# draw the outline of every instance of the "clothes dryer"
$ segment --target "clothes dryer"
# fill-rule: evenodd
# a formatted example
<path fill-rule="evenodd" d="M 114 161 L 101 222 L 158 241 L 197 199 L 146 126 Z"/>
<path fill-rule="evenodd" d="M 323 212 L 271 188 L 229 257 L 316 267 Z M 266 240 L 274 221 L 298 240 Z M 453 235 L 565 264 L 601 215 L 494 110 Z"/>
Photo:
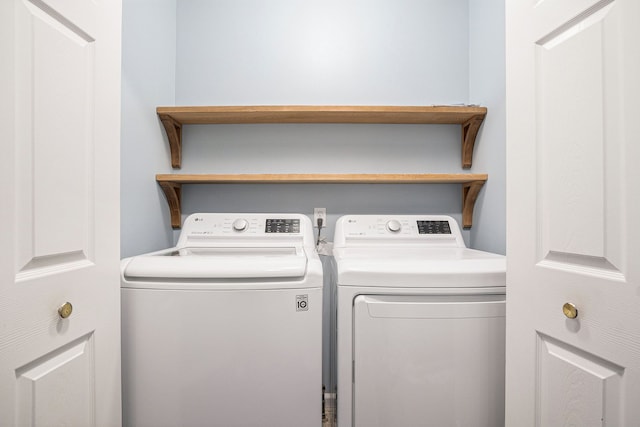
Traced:
<path fill-rule="evenodd" d="M 334 251 L 337 273 L 337 418 L 339 427 L 406 427 L 493 427 L 504 425 L 505 275 L 505 260 L 503 256 L 466 248 L 456 220 L 448 216 L 350 215 L 337 220 L 334 242 Z"/>
<path fill-rule="evenodd" d="M 177 247 L 122 260 L 122 356 L 124 425 L 140 427 L 182 426 L 259 427 L 267 426 L 320 427 L 322 419 L 322 335 L 322 267 L 315 249 L 311 222 L 307 216 L 292 214 L 195 214 L 187 217 Z"/>

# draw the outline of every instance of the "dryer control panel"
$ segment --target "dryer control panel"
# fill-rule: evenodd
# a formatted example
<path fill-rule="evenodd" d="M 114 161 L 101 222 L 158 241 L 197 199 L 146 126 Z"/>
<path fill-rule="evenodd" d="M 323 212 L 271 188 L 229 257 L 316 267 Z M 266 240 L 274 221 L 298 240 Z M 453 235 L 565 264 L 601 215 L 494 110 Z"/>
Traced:
<path fill-rule="evenodd" d="M 440 215 L 348 215 L 340 218 L 336 224 L 336 231 L 334 241 L 334 247 L 381 243 L 387 244 L 400 243 L 423 244 L 432 246 L 465 247 L 459 226 L 453 217 Z"/>

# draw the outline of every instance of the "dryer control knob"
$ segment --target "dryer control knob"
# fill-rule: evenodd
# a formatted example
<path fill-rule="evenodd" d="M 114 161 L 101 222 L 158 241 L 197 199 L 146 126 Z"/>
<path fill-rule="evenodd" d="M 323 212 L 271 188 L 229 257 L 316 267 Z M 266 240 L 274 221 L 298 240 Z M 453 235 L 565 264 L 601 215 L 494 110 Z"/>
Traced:
<path fill-rule="evenodd" d="M 248 222 L 244 219 L 238 219 L 233 222 L 232 226 L 234 231 L 240 232 L 245 231 L 248 227 Z"/>
<path fill-rule="evenodd" d="M 395 220 L 391 220 L 386 223 L 386 228 L 391 232 L 396 233 L 400 231 L 401 229 L 401 224 L 399 221 Z"/>

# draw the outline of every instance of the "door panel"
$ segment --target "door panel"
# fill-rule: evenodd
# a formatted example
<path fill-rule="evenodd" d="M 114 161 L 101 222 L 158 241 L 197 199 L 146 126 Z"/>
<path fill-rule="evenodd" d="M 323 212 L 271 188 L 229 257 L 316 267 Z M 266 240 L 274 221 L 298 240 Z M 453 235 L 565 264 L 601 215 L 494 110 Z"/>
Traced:
<path fill-rule="evenodd" d="M 27 365 L 16 370 L 17 384 L 17 403 L 18 412 L 17 424 L 36 427 L 57 425 L 86 426 L 95 425 L 95 395 L 93 391 L 95 381 L 93 367 L 95 363 L 93 351 L 93 341 L 91 335 L 79 339 Z"/>
<path fill-rule="evenodd" d="M 57 14 L 53 15 L 31 3 L 18 6 L 16 23 L 18 31 L 18 43 L 26 47 L 17 52 L 17 68 L 22 79 L 17 89 L 31 95 L 21 100 L 16 111 L 19 136 L 16 141 L 17 155 L 16 192 L 18 238 L 17 247 L 17 281 L 67 268 L 72 264 L 89 265 L 91 237 L 89 225 L 93 223 L 91 201 L 93 184 L 90 164 L 93 151 L 93 122 L 94 39 L 77 25 Z"/>
<path fill-rule="evenodd" d="M 625 369 L 546 336 L 538 335 L 538 382 L 536 388 L 539 404 L 539 418 L 536 424 L 542 426 L 574 425 L 584 427 L 601 427 L 606 419 L 606 425 L 616 426 L 621 425 L 620 401 L 622 396 L 622 383 Z"/>
<path fill-rule="evenodd" d="M 635 404 L 640 398 L 640 281 L 640 225 L 640 200 L 637 189 L 640 133 L 638 127 L 640 87 L 637 77 L 640 73 L 640 31 L 636 23 L 640 13 L 640 2 L 633 0 L 549 0 L 526 2 L 506 1 L 507 79 L 507 320 L 506 425 L 516 427 L 563 425 L 605 426 L 640 425 L 640 408 Z M 571 319 L 563 314 L 563 305 L 569 301 L 577 307 L 577 317 Z"/>
<path fill-rule="evenodd" d="M 0 426 L 42 425 L 115 426 L 121 425 L 119 275 L 119 163 L 120 111 L 120 45 L 121 1 L 12 0 L 0 2 L 0 125 L 3 132 L 0 149 L 6 162 L 0 170 L 0 233 L 3 243 L 0 247 Z M 65 301 L 74 305 L 71 315 L 64 319 L 57 310 Z"/>
<path fill-rule="evenodd" d="M 620 139 L 615 137 L 615 131 L 618 126 L 615 115 L 620 97 L 619 88 L 615 84 L 615 77 L 620 72 L 615 47 L 619 41 L 616 26 L 618 9 L 613 3 L 599 9 L 593 7 L 589 12 L 567 22 L 538 40 L 535 66 L 537 115 L 536 128 L 538 155 L 538 221 L 540 229 L 540 259 L 616 271 L 621 267 L 620 246 L 624 244 L 620 231 L 622 206 L 618 186 L 611 185 L 621 181 Z"/>

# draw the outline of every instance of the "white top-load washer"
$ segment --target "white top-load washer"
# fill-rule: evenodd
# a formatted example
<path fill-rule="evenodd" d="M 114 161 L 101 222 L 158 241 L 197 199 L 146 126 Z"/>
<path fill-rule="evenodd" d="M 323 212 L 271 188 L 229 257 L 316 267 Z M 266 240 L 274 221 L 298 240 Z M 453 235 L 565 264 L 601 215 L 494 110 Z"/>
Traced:
<path fill-rule="evenodd" d="M 466 248 L 456 221 L 449 216 L 349 215 L 337 220 L 334 242 L 338 292 L 337 323 L 337 418 L 339 427 L 414 426 L 444 427 L 498 427 L 504 423 L 505 257 Z"/>
<path fill-rule="evenodd" d="M 122 260 L 123 417 L 125 426 L 222 426 L 320 427 L 322 419 L 322 267 L 314 245 L 312 224 L 308 217 L 295 214 L 193 214 L 187 218 L 176 248 Z"/>

